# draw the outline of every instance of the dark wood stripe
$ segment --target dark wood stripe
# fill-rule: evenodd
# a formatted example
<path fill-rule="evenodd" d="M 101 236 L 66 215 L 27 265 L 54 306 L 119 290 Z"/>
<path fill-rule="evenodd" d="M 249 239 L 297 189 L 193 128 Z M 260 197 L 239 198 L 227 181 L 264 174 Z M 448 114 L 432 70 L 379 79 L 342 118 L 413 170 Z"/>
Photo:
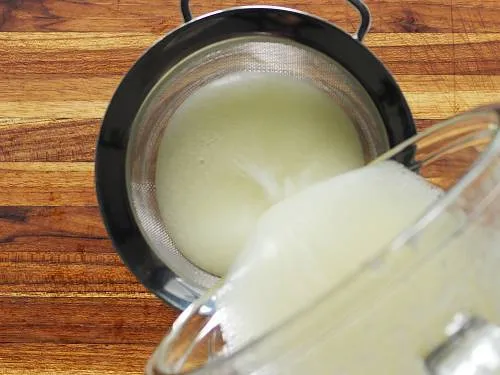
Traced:
<path fill-rule="evenodd" d="M 3 314 L 0 324 L 0 343 L 26 343 L 41 342 L 50 343 L 121 344 L 150 344 L 159 342 L 178 314 L 176 310 L 167 306 L 157 299 L 114 298 L 106 300 L 102 298 L 22 298 L 0 297 L 0 310 Z M 22 329 L 23 335 L 18 335 Z"/>
<path fill-rule="evenodd" d="M 146 362 L 154 349 L 156 343 L 152 340 L 146 344 L 94 344 L 34 343 L 30 344 L 24 343 L 10 343 L 0 344 L 0 362 L 3 374 L 8 375 L 21 375 L 32 374 L 43 375 L 66 374 L 104 374 L 115 375 L 143 374 Z"/>
<path fill-rule="evenodd" d="M 155 0 L 148 2 L 144 0 L 130 1 L 117 1 L 119 0 L 75 2 L 60 0 L 48 0 L 38 1 L 30 0 L 19 3 L 13 2 L 0 2 L 2 18 L 0 30 L 7 31 L 149 31 L 161 33 L 180 25 L 181 19 L 177 2 Z M 402 2 L 391 0 L 367 0 L 373 19 L 373 32 L 448 32 L 452 30 L 451 14 L 449 4 L 432 0 Z M 349 30 L 353 30 L 358 21 L 358 15 L 344 2 L 335 2 L 323 0 L 312 3 L 304 0 L 277 0 L 272 4 L 294 8 L 321 16 Z M 199 0 L 192 2 L 193 13 L 197 15 L 241 5 L 269 5 L 269 0 L 254 0 L 250 3 L 243 0 L 218 0 L 207 3 Z M 461 19 L 462 15 L 457 13 L 456 18 Z"/>

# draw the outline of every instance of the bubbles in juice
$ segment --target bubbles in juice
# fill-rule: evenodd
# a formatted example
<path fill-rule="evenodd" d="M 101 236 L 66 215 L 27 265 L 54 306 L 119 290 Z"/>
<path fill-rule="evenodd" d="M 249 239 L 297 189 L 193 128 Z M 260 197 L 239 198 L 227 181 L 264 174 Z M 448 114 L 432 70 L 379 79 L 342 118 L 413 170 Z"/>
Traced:
<path fill-rule="evenodd" d="M 261 214 L 274 204 L 319 181 L 365 164 L 362 146 L 354 125 L 339 105 L 327 93 L 305 81 L 270 73 L 241 73 L 219 79 L 197 90 L 182 103 L 171 119 L 159 148 L 156 181 L 157 198 L 161 215 L 176 246 L 188 259 L 201 268 L 216 275 L 224 275 L 237 254 L 243 247 Z"/>

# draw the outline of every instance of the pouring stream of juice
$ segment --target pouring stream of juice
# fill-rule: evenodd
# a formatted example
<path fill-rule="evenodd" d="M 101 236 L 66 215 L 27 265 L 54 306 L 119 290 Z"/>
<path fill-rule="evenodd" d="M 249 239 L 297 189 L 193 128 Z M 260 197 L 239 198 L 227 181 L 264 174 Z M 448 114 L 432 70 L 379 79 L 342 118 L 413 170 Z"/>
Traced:
<path fill-rule="evenodd" d="M 188 259 L 201 268 L 216 275 L 223 276 L 253 230 L 258 219 L 269 207 L 314 183 L 332 176 L 363 165 L 365 161 L 362 145 L 354 125 L 344 111 L 327 93 L 305 81 L 270 73 L 239 73 L 209 83 L 188 97 L 175 112 L 162 140 L 158 154 L 156 186 L 158 204 L 164 221 L 168 223 L 169 233 L 178 248 Z"/>

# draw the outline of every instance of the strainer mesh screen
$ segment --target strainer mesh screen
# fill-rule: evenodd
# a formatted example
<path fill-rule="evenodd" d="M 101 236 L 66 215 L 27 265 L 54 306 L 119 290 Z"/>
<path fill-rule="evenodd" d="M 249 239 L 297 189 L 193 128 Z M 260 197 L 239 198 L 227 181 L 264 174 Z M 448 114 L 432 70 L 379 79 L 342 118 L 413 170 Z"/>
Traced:
<path fill-rule="evenodd" d="M 200 269 L 187 260 L 178 250 L 169 235 L 168 224 L 162 221 L 156 199 L 155 182 L 158 148 L 165 130 L 172 115 L 182 102 L 195 90 L 213 81 L 234 73 L 245 72 L 263 72 L 279 74 L 307 81 L 326 92 L 337 103 L 341 106 L 355 125 L 362 141 L 366 160 L 370 160 L 388 149 L 387 135 L 380 115 L 368 94 L 358 81 L 343 67 L 328 57 L 308 47 L 283 38 L 259 35 L 231 39 L 213 44 L 191 55 L 166 72 L 149 94 L 142 106 L 134 122 L 128 147 L 127 162 L 127 182 L 130 204 L 140 228 L 150 247 L 183 282 L 187 288 L 204 289 L 212 286 L 218 278 Z"/>

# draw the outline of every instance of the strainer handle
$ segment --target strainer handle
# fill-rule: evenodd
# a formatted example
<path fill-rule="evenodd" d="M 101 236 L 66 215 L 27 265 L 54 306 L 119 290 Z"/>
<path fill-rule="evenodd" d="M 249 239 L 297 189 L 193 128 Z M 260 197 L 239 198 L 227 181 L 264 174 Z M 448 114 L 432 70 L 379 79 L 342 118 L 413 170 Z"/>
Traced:
<path fill-rule="evenodd" d="M 360 24 L 357 31 L 353 35 L 354 38 L 361 42 L 368 31 L 371 23 L 371 16 L 368 8 L 365 3 L 361 0 L 347 0 L 360 14 Z M 191 21 L 193 17 L 190 9 L 189 0 L 180 0 L 181 13 L 185 22 Z"/>

